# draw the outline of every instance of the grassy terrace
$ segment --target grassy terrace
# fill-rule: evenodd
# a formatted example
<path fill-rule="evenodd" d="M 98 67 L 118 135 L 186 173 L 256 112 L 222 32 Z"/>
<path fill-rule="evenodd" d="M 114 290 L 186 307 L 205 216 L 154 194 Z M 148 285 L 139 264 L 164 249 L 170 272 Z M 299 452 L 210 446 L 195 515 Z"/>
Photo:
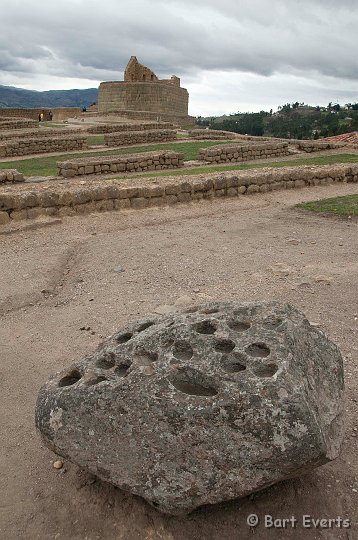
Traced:
<path fill-rule="evenodd" d="M 174 150 L 183 152 L 185 160 L 194 160 L 198 158 L 199 149 L 219 144 L 226 144 L 231 141 L 187 141 L 183 142 L 154 144 L 140 146 L 94 151 L 89 151 L 78 153 L 52 156 L 34 157 L 26 159 L 15 159 L 12 161 L 0 162 L 0 169 L 9 168 L 13 168 L 21 172 L 26 176 L 48 176 L 57 175 L 56 162 L 77 158 L 89 156 L 103 156 L 120 155 L 159 150 Z M 358 163 L 358 154 L 347 154 L 332 155 L 311 157 L 303 156 L 293 160 L 287 161 L 279 161 L 256 163 L 249 163 L 218 165 L 211 165 L 191 168 L 184 170 L 174 170 L 155 172 L 141 173 L 141 176 L 151 177 L 155 176 L 190 175 L 228 170 L 227 171 L 241 170 L 266 167 L 277 167 L 311 165 L 319 165 L 345 163 Z M 95 135 L 90 137 L 92 144 L 101 144 L 103 135 Z"/>
<path fill-rule="evenodd" d="M 358 154 L 335 154 L 337 155 L 323 156 L 319 156 L 311 158 L 304 157 L 293 160 L 256 163 L 241 163 L 234 165 L 229 164 L 225 165 L 219 165 L 195 167 L 185 170 L 171 170 L 143 173 L 136 175 L 134 173 L 133 177 L 144 177 L 172 176 L 181 175 L 179 176 L 192 175 L 205 173 L 254 169 L 269 167 L 281 168 L 282 167 L 291 167 L 307 165 L 321 165 L 347 163 L 358 163 Z"/>
<path fill-rule="evenodd" d="M 296 205 L 299 208 L 321 213 L 328 213 L 343 216 L 358 216 L 358 194 L 356 195 L 350 195 L 307 202 Z"/>
<path fill-rule="evenodd" d="M 27 159 L 20 159 L 4 162 L 0 162 L 0 169 L 9 168 L 14 168 L 21 172 L 26 176 L 50 176 L 56 174 L 56 162 L 68 160 L 75 158 L 94 156 L 105 156 L 131 154 L 140 152 L 144 152 L 160 150 L 173 150 L 183 152 L 185 160 L 192 160 L 197 159 L 198 155 L 199 149 L 210 146 L 227 143 L 228 141 L 217 142 L 217 141 L 192 141 L 188 142 L 166 143 L 154 144 L 123 148 L 111 149 L 92 152 L 88 151 L 74 154 L 69 153 L 60 155 L 52 156 L 34 157 Z M 94 135 L 93 139 L 100 136 Z"/>

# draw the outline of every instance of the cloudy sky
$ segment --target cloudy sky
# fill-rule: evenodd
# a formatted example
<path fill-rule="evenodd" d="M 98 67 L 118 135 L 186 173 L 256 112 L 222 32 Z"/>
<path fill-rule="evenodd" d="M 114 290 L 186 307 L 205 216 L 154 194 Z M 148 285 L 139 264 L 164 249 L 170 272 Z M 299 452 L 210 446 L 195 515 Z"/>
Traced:
<path fill-rule="evenodd" d="M 0 0 L 0 84 L 38 90 L 97 87 L 102 80 L 122 80 L 124 69 L 131 55 L 136 55 L 139 61 L 154 70 L 161 79 L 176 74 L 190 93 L 190 114 L 206 116 L 243 111 L 276 110 L 279 105 L 294 101 L 325 105 L 330 101 L 339 103 L 358 102 L 358 0 L 85 0 Z"/>

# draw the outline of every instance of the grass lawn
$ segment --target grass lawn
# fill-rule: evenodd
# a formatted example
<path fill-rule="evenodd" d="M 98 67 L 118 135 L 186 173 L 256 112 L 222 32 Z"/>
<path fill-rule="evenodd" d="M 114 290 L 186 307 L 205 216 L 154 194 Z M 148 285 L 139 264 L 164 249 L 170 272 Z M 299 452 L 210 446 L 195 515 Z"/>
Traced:
<path fill-rule="evenodd" d="M 228 164 L 227 166 L 219 165 L 212 165 L 197 167 L 192 167 L 186 170 L 169 170 L 144 173 L 140 173 L 140 175 L 133 175 L 133 177 L 144 177 L 170 176 L 181 175 L 179 176 L 193 175 L 205 173 L 231 171 L 240 170 L 257 169 L 267 167 L 281 168 L 282 167 L 291 167 L 307 165 L 321 165 L 347 163 L 358 163 L 358 155 L 354 154 L 335 154 L 337 155 L 324 156 L 309 158 L 304 157 L 289 161 L 283 161 L 256 163 L 239 163 L 234 165 Z M 125 178 L 123 176 L 118 178 Z"/>
<path fill-rule="evenodd" d="M 89 156 L 114 155 L 121 155 L 160 150 L 173 150 L 183 152 L 185 160 L 190 160 L 197 159 L 199 149 L 210 146 L 227 142 L 208 141 L 202 142 L 197 141 L 191 142 L 166 143 L 155 144 L 124 148 L 103 150 L 98 152 L 94 152 L 88 151 L 75 154 L 64 154 L 55 156 L 41 157 L 35 157 L 27 159 L 4 162 L 0 162 L 0 169 L 9 169 L 13 168 L 21 172 L 26 176 L 49 176 L 57 174 L 56 162 L 68 160 L 73 158 L 77 158 Z M 95 138 L 103 136 L 101 135 L 94 135 Z"/>
<path fill-rule="evenodd" d="M 350 195 L 307 202 L 296 205 L 297 207 L 316 212 L 325 213 L 331 213 L 336 215 L 349 216 L 358 216 L 358 194 L 353 194 L 355 195 Z"/>
<path fill-rule="evenodd" d="M 104 134 L 95 134 L 93 135 L 89 135 L 87 139 L 88 144 L 91 145 L 104 145 L 105 143 L 104 138 Z"/>
<path fill-rule="evenodd" d="M 162 143 L 131 147 L 96 151 L 87 151 L 75 154 L 64 154 L 55 156 L 35 157 L 26 159 L 4 162 L 0 162 L 0 169 L 13 168 L 21 172 L 26 176 L 51 176 L 57 174 L 56 165 L 56 161 L 63 161 L 75 158 L 94 156 L 100 156 L 121 155 L 160 150 L 170 150 L 179 151 L 184 154 L 184 160 L 194 160 L 198 158 L 199 149 L 208 147 L 219 144 L 226 144 L 233 141 L 187 141 L 179 142 Z M 191 175 L 203 173 L 223 171 L 241 170 L 266 167 L 282 167 L 291 166 L 314 165 L 336 164 L 343 163 L 354 163 L 358 162 L 358 154 L 336 154 L 334 155 L 311 157 L 303 156 L 290 161 L 279 161 L 256 163 L 227 164 L 226 166 L 218 165 L 195 167 L 185 170 L 173 170 L 143 173 L 139 176 L 156 176 Z M 102 140 L 103 135 L 97 135 L 89 136 L 90 144 L 103 144 Z"/>

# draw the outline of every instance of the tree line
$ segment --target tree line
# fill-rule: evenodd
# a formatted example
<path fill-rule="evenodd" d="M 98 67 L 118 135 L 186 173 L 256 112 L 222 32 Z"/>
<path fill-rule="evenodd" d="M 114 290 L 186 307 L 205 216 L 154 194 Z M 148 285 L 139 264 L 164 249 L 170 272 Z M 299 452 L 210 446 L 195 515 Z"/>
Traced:
<path fill-rule="evenodd" d="M 348 103 L 344 105 L 330 103 L 325 107 L 305 105 L 304 103 L 294 102 L 285 104 L 277 108 L 277 112 L 263 110 L 257 113 L 237 113 L 219 117 L 201 117 L 197 118 L 197 124 L 212 129 L 231 131 L 236 133 L 259 136 L 269 136 L 281 138 L 308 139 L 317 139 L 354 131 L 358 131 L 358 103 Z"/>

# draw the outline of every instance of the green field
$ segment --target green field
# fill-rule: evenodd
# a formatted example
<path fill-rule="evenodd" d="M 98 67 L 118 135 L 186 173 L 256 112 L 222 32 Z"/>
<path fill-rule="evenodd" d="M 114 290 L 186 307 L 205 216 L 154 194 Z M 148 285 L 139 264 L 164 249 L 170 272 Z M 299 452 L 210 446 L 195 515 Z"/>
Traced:
<path fill-rule="evenodd" d="M 358 194 L 353 194 L 355 195 L 350 195 L 307 202 L 296 205 L 299 208 L 315 212 L 324 213 L 328 213 L 343 216 L 358 216 Z"/>
<path fill-rule="evenodd" d="M 121 155 L 160 150 L 171 150 L 183 152 L 185 161 L 198 159 L 199 149 L 221 144 L 226 144 L 231 141 L 179 141 L 173 142 L 104 150 L 96 151 L 87 151 L 74 154 L 65 154 L 53 156 L 36 157 L 25 159 L 15 159 L 12 161 L 0 162 L 0 169 L 9 168 L 13 168 L 21 172 L 26 176 L 51 176 L 57 174 L 56 166 L 56 162 L 89 156 L 102 156 Z M 239 170 L 267 167 L 282 167 L 291 166 L 314 165 L 336 164 L 343 163 L 358 163 L 358 154 L 330 154 L 332 155 L 312 157 L 303 156 L 293 160 L 287 161 L 277 161 L 257 163 L 249 163 L 218 165 L 212 165 L 189 168 L 185 170 L 172 170 L 157 172 L 142 173 L 141 176 L 189 175 L 211 172 Z M 93 145 L 98 144 L 103 144 L 103 135 L 97 135 L 89 136 L 89 142 Z"/>
<path fill-rule="evenodd" d="M 160 150 L 173 150 L 183 152 L 185 160 L 192 160 L 197 159 L 198 155 L 199 149 L 214 145 L 227 143 L 227 141 L 220 142 L 214 141 L 191 141 L 189 142 L 167 143 L 154 144 L 124 148 L 103 150 L 94 152 L 89 151 L 73 154 L 65 154 L 53 156 L 22 159 L 4 162 L 0 162 L 0 169 L 9 168 L 13 168 L 21 172 L 26 176 L 51 176 L 56 174 L 56 162 L 61 161 L 69 160 L 73 158 L 77 158 L 89 156 L 100 156 L 121 155 Z M 93 137 L 101 137 L 101 135 L 94 135 Z"/>
<path fill-rule="evenodd" d="M 308 165 L 322 165 L 348 163 L 358 163 L 358 155 L 354 154 L 338 154 L 336 155 L 325 156 L 310 158 L 304 157 L 288 161 L 283 161 L 255 163 L 244 163 L 233 165 L 229 164 L 225 166 L 221 165 L 212 165 L 197 167 L 192 167 L 185 170 L 176 170 L 174 169 L 156 172 L 141 173 L 137 175 L 133 175 L 133 177 L 147 177 L 170 176 L 180 175 L 181 176 L 192 175 L 215 172 L 255 169 L 270 167 L 278 168 L 287 167 L 294 167 Z"/>

